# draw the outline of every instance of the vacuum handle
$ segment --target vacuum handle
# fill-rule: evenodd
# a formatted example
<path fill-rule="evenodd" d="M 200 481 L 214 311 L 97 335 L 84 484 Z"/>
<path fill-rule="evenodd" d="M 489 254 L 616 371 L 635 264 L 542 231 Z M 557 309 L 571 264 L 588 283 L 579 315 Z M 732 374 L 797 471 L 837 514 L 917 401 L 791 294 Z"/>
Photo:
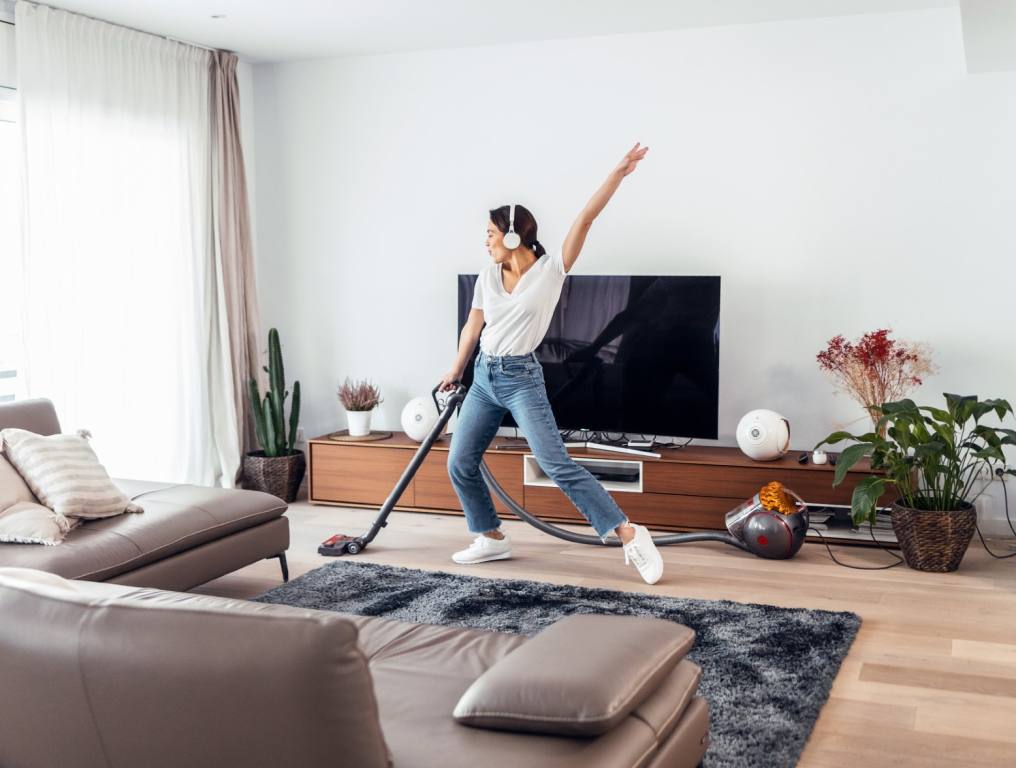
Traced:
<path fill-rule="evenodd" d="M 444 410 L 437 397 L 437 393 L 441 386 L 441 383 L 440 383 L 434 387 L 432 391 L 432 398 L 435 404 L 435 406 L 439 414 Z M 452 394 L 453 395 L 458 395 L 462 394 L 467 390 L 460 380 L 452 380 L 456 387 Z"/>

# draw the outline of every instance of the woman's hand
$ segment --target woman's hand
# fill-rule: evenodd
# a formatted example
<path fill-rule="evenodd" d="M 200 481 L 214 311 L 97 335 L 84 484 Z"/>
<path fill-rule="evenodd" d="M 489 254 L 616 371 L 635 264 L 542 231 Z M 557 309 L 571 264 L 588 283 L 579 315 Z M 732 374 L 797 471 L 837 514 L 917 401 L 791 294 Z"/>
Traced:
<path fill-rule="evenodd" d="M 461 381 L 462 371 L 450 370 L 443 376 L 439 385 L 438 386 L 438 390 L 442 392 L 451 390 L 455 388 L 457 382 Z"/>
<path fill-rule="evenodd" d="M 638 141 L 634 146 L 624 157 L 613 172 L 623 177 L 631 173 L 635 168 L 640 160 L 644 157 L 648 150 L 648 146 L 640 148 Z"/>

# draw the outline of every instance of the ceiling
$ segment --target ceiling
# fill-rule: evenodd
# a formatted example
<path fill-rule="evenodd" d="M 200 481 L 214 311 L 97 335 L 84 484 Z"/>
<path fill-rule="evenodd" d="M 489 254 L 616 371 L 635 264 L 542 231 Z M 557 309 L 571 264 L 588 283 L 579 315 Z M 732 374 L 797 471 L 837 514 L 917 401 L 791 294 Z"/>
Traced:
<path fill-rule="evenodd" d="M 236 51 L 244 60 L 260 62 L 486 45 L 698 27 L 957 6 L 960 0 L 514 0 L 511 4 L 487 0 L 331 0 L 155 0 L 48 0 L 45 4 L 202 45 Z"/>

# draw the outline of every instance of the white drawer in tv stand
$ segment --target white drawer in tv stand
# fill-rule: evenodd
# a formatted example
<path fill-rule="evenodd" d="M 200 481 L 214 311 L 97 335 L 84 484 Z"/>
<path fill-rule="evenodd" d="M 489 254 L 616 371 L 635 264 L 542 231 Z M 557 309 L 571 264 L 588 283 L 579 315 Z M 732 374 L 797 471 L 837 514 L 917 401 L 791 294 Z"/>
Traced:
<path fill-rule="evenodd" d="M 612 459 L 606 459 L 583 457 L 570 457 L 575 463 L 585 466 L 595 465 L 603 467 L 634 467 L 638 469 L 637 482 L 627 482 L 607 480 L 598 482 L 608 491 L 643 493 L 643 462 L 638 460 Z M 556 483 L 545 473 L 533 454 L 523 454 L 523 486 L 557 487 Z"/>

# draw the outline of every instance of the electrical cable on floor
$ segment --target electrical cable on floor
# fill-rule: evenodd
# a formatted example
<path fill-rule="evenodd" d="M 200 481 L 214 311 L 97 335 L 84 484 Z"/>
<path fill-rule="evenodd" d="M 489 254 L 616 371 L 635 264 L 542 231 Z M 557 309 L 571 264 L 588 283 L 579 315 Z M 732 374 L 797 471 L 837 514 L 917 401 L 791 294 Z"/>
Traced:
<path fill-rule="evenodd" d="M 826 547 L 829 554 L 833 562 L 844 567 L 861 570 L 882 570 L 899 566 L 905 562 L 904 559 L 895 554 L 885 547 L 875 538 L 873 529 L 869 523 L 869 530 L 872 539 L 879 547 L 896 558 L 896 562 L 887 565 L 879 566 L 863 566 L 851 565 L 840 561 L 835 557 L 827 540 L 820 530 L 816 528 L 809 528 L 814 531 L 819 535 L 822 542 Z"/>
<path fill-rule="evenodd" d="M 1007 523 L 1014 536 L 1016 536 L 1016 529 L 1009 514 L 1009 509 L 1007 491 L 1005 480 L 1005 473 L 1003 469 L 999 468 L 994 472 L 1001 482 L 1004 499 L 1004 505 Z"/>
<path fill-rule="evenodd" d="M 1000 479 L 1002 487 L 1004 499 L 1004 504 L 1006 520 L 1011 530 L 1016 536 L 1016 528 L 1014 528 L 1012 520 L 1010 516 L 1007 491 L 1004 475 L 1001 470 L 996 470 L 996 474 Z M 1007 559 L 1012 557 L 1016 557 L 1016 552 L 1004 555 L 998 555 L 990 550 L 977 523 L 975 517 L 975 529 L 982 544 L 986 552 L 992 557 L 996 559 Z"/>

